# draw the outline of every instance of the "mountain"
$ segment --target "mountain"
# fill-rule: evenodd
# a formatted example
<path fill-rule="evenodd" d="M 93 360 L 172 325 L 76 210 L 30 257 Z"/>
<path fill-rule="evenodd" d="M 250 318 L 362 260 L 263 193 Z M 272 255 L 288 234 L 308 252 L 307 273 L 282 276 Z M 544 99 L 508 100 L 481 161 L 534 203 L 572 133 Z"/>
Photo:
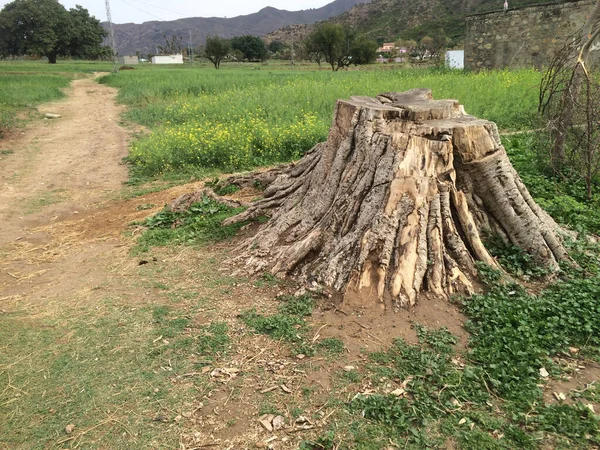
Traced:
<path fill-rule="evenodd" d="M 465 31 L 465 19 L 467 15 L 496 10 L 501 10 L 503 6 L 503 0 L 374 0 L 369 3 L 359 4 L 339 15 L 328 20 L 355 29 L 371 38 L 380 42 L 393 41 L 399 38 L 417 40 L 426 35 L 434 36 L 442 32 L 452 40 L 451 45 L 458 45 L 463 40 Z M 289 25 L 265 36 L 267 40 L 281 40 L 288 43 L 293 35 L 295 40 L 301 40 L 313 30 L 315 25 Z M 544 0 L 509 0 L 509 6 L 513 8 L 538 4 Z M 562 3 L 565 1 L 555 1 L 555 3 Z"/>
<path fill-rule="evenodd" d="M 230 18 L 219 18 L 215 17 L 207 18 L 198 17 L 181 19 L 172 21 L 152 21 L 139 24 L 130 23 L 113 25 L 118 54 L 133 54 L 137 51 L 144 53 L 154 53 L 158 45 L 164 45 L 165 41 L 164 36 L 178 36 L 183 38 L 182 42 L 187 46 L 190 29 L 192 33 L 192 41 L 195 46 L 202 44 L 208 35 L 218 35 L 222 37 L 229 37 L 249 34 L 258 36 L 262 36 L 285 26 L 296 24 L 309 24 L 325 20 L 341 14 L 360 3 L 364 3 L 371 0 L 336 0 L 320 8 L 297 11 L 280 10 L 272 7 L 266 7 L 256 13 Z"/>

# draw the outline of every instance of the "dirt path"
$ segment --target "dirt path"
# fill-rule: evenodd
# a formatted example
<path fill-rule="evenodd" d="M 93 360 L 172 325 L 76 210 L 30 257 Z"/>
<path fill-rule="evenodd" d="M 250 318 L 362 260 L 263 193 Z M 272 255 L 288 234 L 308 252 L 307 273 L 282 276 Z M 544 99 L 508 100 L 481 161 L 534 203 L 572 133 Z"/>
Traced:
<path fill-rule="evenodd" d="M 125 107 L 115 104 L 116 89 L 97 83 L 93 77 L 72 82 L 66 99 L 40 106 L 39 112 L 60 114 L 61 118 L 36 121 L 0 143 L 0 261 L 0 310 L 29 307 L 35 311 L 62 298 L 74 298 L 74 293 L 89 286 L 105 283 L 112 278 L 106 271 L 106 262 L 115 261 L 116 253 L 125 254 L 123 231 L 131 220 L 147 216 L 150 211 L 135 209 L 140 203 L 154 200 L 159 208 L 175 194 L 168 191 L 144 199 L 114 200 L 127 178 L 127 168 L 121 161 L 126 155 L 131 132 L 119 125 L 119 118 Z"/>
<path fill-rule="evenodd" d="M 30 229 L 54 220 L 63 220 L 74 214 L 93 208 L 104 198 L 106 193 L 118 190 L 127 177 L 126 167 L 118 163 L 127 155 L 128 132 L 117 124 L 117 120 L 124 107 L 115 104 L 116 89 L 98 84 L 92 77 L 74 81 L 66 100 L 43 105 L 39 108 L 40 112 L 61 114 L 61 119 L 37 121 L 10 139 L 0 143 L 2 150 L 14 152 L 1 160 L 2 170 L 0 174 L 0 221 L 5 225 L 0 236 L 0 245 L 24 234 L 25 229 Z M 52 203 L 60 203 L 61 207 L 41 208 Z"/>

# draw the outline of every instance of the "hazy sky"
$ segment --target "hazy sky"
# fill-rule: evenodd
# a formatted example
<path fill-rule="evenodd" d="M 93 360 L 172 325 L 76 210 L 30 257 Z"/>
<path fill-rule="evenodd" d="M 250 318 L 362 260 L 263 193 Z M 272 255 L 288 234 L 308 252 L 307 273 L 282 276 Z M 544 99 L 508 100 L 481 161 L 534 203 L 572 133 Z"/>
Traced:
<path fill-rule="evenodd" d="M 110 0 L 112 19 L 114 23 L 121 23 L 132 22 L 139 23 L 157 20 L 172 20 L 187 17 L 231 17 L 253 13 L 268 5 L 281 9 L 294 10 L 317 8 L 322 6 L 334 0 L 214 0 L 210 1 L 204 0 L 200 1 L 184 0 Z M 78 4 L 87 9 L 93 15 L 101 21 L 106 21 L 105 0 L 59 0 L 65 7 L 71 8 Z M 10 0 L 0 0 L 0 6 L 4 6 Z"/>

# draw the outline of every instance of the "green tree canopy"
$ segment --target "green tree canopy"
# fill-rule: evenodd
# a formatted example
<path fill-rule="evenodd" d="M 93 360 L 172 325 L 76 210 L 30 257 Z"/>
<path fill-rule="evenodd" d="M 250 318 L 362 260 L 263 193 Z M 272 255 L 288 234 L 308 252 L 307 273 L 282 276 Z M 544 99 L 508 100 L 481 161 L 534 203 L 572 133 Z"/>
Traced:
<path fill-rule="evenodd" d="M 213 63 L 216 69 L 219 69 L 221 60 L 229 54 L 230 50 L 230 44 L 228 40 L 221 38 L 217 36 L 208 36 L 206 40 L 204 51 L 204 55 Z"/>
<path fill-rule="evenodd" d="M 345 65 L 345 59 L 348 55 L 348 46 L 346 40 L 346 34 L 342 26 L 338 24 L 326 23 L 317 28 L 309 37 L 309 43 L 311 44 L 313 51 L 322 54 L 323 58 L 331 66 L 332 70 L 337 70 Z"/>
<path fill-rule="evenodd" d="M 377 51 L 378 45 L 376 41 L 369 39 L 366 36 L 358 35 L 351 43 L 350 49 L 351 63 L 357 65 L 361 65 L 373 63 L 377 56 Z"/>
<path fill-rule="evenodd" d="M 244 58 L 250 61 L 263 61 L 267 59 L 268 53 L 267 47 L 262 39 L 256 36 L 245 35 L 243 36 L 236 36 L 231 39 L 231 48 L 240 51 Z"/>
<path fill-rule="evenodd" d="M 285 44 L 282 41 L 278 40 L 274 40 L 269 43 L 268 47 L 268 51 L 274 54 L 278 53 L 283 52 L 286 48 Z"/>
<path fill-rule="evenodd" d="M 372 63 L 376 57 L 377 42 L 357 34 L 353 29 L 345 29 L 341 24 L 326 23 L 321 25 L 312 33 L 308 37 L 304 43 L 304 49 L 311 59 L 318 62 L 323 59 L 328 63 L 334 71 L 342 67 L 352 64 L 358 65 Z"/>
<path fill-rule="evenodd" d="M 50 63 L 56 63 L 57 56 L 70 56 L 82 58 L 96 58 L 103 53 L 102 41 L 106 33 L 99 21 L 90 15 L 86 9 L 79 6 L 68 11 L 56 0 L 16 0 L 6 5 L 0 12 L 0 53 L 3 57 L 12 56 L 31 55 L 46 56 Z"/>

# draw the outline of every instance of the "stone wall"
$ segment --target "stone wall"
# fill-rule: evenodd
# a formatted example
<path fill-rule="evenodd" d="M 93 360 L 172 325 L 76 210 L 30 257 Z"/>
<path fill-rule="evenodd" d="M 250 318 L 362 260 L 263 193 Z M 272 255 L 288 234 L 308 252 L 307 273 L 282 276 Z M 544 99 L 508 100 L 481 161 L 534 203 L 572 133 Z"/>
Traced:
<path fill-rule="evenodd" d="M 466 20 L 465 55 L 465 68 L 469 70 L 496 69 L 507 67 L 530 67 L 541 68 L 547 66 L 558 49 L 562 48 L 571 37 L 577 34 L 596 0 L 584 0 L 582 1 L 570 1 L 558 4 L 554 3 L 541 4 L 520 8 L 468 16 Z M 593 59 L 597 59 L 600 52 L 595 48 Z"/>

